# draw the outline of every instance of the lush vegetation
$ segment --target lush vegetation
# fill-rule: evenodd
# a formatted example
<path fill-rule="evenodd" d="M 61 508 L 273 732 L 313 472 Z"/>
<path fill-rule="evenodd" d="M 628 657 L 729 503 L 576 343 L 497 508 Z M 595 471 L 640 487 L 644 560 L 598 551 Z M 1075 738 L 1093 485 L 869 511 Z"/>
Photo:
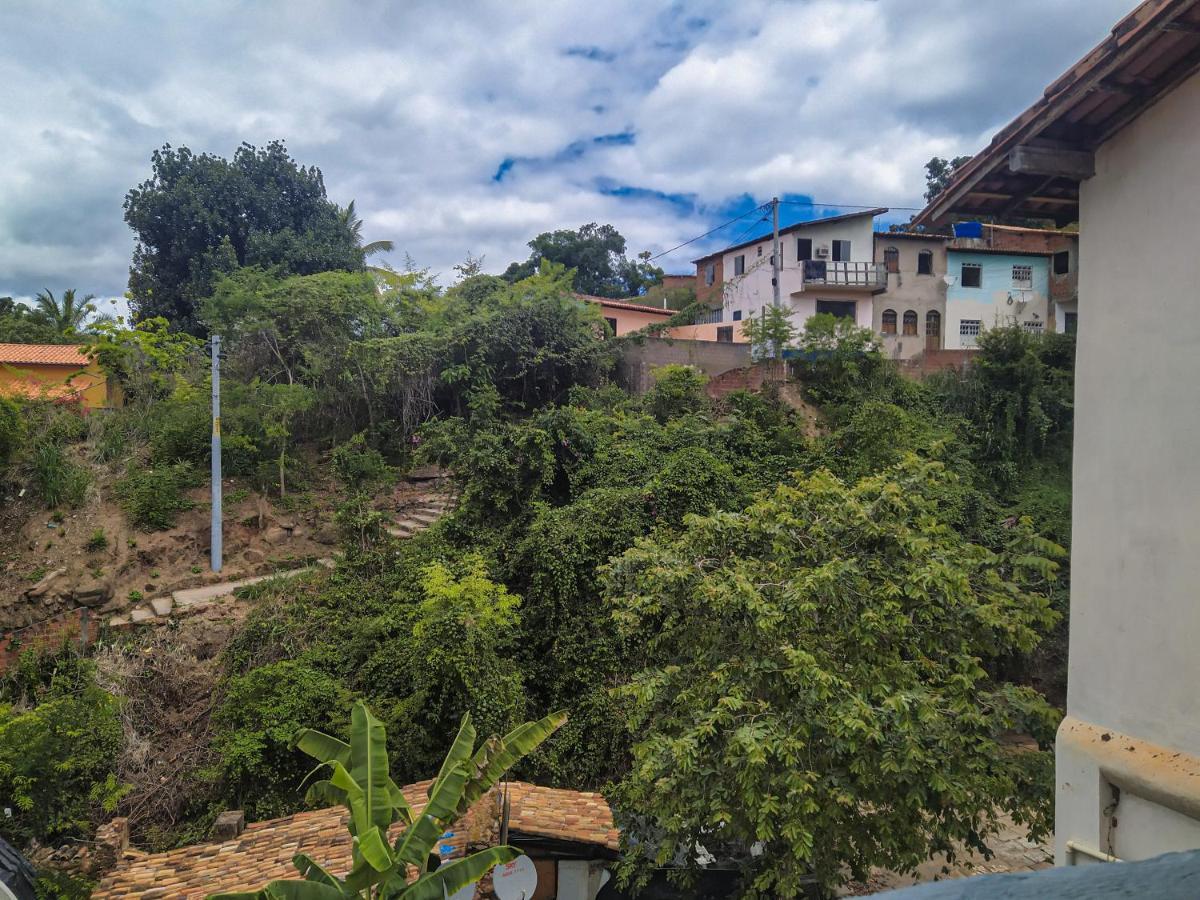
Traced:
<path fill-rule="evenodd" d="M 579 292 L 613 295 L 641 291 L 658 278 L 647 260 L 631 261 L 608 225 L 538 236 L 530 259 L 496 278 L 469 261 L 446 289 L 421 271 L 371 272 L 356 213 L 326 199 L 319 175 L 274 146 L 241 149 L 232 162 L 165 147 L 148 182 L 131 192 L 126 211 L 140 238 L 131 283 L 138 322 L 98 322 L 88 341 L 127 399 L 124 408 L 90 421 L 52 403 L 0 403 L 0 478 L 33 487 L 33 500 L 53 510 L 82 504 L 103 470 L 136 529 L 170 528 L 208 462 L 210 381 L 200 333 L 220 332 L 225 344 L 222 430 L 226 472 L 286 505 L 316 482 L 340 486 L 338 567 L 247 591 L 248 614 L 205 667 L 213 689 L 185 758 L 186 795 L 152 813 L 139 805 L 138 838 L 160 848 L 200 836 L 218 810 L 236 805 L 257 819 L 352 795 L 365 774 L 347 769 L 306 800 L 299 787 L 312 763 L 292 739 L 301 727 L 343 734 L 352 702 L 351 742 L 390 735 L 388 777 L 401 784 L 435 774 L 466 719 L 497 735 L 562 708 L 569 720 L 515 765 L 517 776 L 561 787 L 606 788 L 628 840 L 622 873 L 635 883 L 664 862 L 692 859 L 695 844 L 742 867 L 747 895 L 783 897 L 828 890 L 873 866 L 912 867 L 934 852 L 984 845 L 1002 813 L 1044 829 L 1050 800 L 1048 751 L 1064 680 L 1074 340 L 998 328 L 984 334 L 972 368 L 913 383 L 877 352 L 872 334 L 839 318 L 815 316 L 801 332 L 771 313 L 744 325 L 756 345 L 772 354 L 790 348 L 791 385 L 711 400 L 698 370 L 668 365 L 643 397 L 630 396 L 613 383 L 621 346 Z M 68 681 L 48 678 L 0 697 L 0 786 L 27 804 L 12 835 L 40 839 L 82 834 L 124 796 L 115 760 L 128 750 L 117 693 L 144 690 L 150 677 L 97 686 L 82 662 Z M 387 534 L 382 500 L 398 473 L 431 462 L 452 469 L 459 498 L 453 515 L 403 541 Z M 358 890 L 383 888 L 406 857 L 387 845 L 360 847 Z M 274 177 L 295 188 L 297 207 L 279 210 L 263 185 Z M 386 803 L 371 813 L 385 829 L 404 809 Z M 1041 749 L 1016 751 L 1004 735 L 1026 733 Z M 371 829 L 358 810 L 351 817 L 360 839 Z M 32 314 L 0 311 L 24 329 Z M 199 208 L 206 227 L 181 228 Z"/>

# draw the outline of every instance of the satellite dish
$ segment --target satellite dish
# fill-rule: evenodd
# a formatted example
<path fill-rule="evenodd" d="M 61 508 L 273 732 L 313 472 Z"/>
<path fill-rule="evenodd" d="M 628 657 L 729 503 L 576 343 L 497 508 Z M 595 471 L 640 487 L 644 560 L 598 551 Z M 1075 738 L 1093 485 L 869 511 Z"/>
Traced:
<path fill-rule="evenodd" d="M 948 275 L 944 275 L 943 280 L 947 286 L 953 286 L 957 280 L 957 276 Z"/>
<path fill-rule="evenodd" d="M 493 891 L 500 900 L 531 900 L 537 886 L 537 874 L 533 861 L 527 856 L 523 855 L 508 863 L 497 865 L 493 870 Z"/>

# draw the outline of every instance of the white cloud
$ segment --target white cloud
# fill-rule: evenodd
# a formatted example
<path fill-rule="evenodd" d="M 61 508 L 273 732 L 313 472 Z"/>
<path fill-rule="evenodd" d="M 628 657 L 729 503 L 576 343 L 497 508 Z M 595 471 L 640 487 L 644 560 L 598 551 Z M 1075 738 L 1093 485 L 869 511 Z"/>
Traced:
<path fill-rule="evenodd" d="M 0 115 L 5 123 L 5 164 L 0 169 L 0 294 L 28 295 L 45 286 L 116 295 L 123 290 L 133 238 L 121 219 L 124 192 L 148 175 L 150 151 L 165 142 L 230 156 L 238 143 L 285 138 L 298 161 L 321 166 L 333 200 L 356 199 L 370 238 L 389 237 L 420 264 L 445 274 L 468 253 L 485 254 L 493 271 L 526 254 L 525 241 L 542 230 L 611 221 L 629 240 L 631 250 L 664 249 L 713 226 L 738 198 L 801 193 L 825 202 L 918 205 L 924 188 L 922 166 L 930 156 L 971 152 L 1091 45 L 1125 12 L 1130 0 L 1077 3 L 1013 0 L 1004 3 L 745 0 L 739 3 L 533 2 L 422 3 L 217 0 L 185 6 L 142 0 L 110 4 L 8 2 L 0 12 Z M 695 244 L 667 259 L 678 270 L 701 249 Z M 594 143 L 594 137 L 630 132 L 634 143 Z M 692 195 L 694 208 L 647 194 Z M 492 178 L 505 159 L 516 160 L 502 181 Z M 615 196 L 604 185 L 641 189 Z"/>

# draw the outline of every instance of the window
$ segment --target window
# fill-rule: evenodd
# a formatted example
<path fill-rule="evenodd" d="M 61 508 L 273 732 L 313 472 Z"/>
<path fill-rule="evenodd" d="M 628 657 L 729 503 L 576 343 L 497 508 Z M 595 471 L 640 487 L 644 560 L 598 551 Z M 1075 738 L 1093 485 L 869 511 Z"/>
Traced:
<path fill-rule="evenodd" d="M 832 245 L 833 261 L 849 261 L 851 254 L 851 242 L 847 240 L 833 240 Z"/>
<path fill-rule="evenodd" d="M 853 320 L 856 316 L 856 305 L 854 301 L 846 301 L 816 300 L 816 311 L 818 314 L 825 313 L 831 314 L 837 317 L 848 318 Z"/>
<path fill-rule="evenodd" d="M 1056 275 L 1064 275 L 1070 272 L 1070 251 L 1058 251 L 1053 256 L 1053 273 Z"/>
<path fill-rule="evenodd" d="M 706 265 L 704 272 L 704 282 L 706 286 L 710 286 L 714 284 L 715 280 L 715 263 L 710 263 Z"/>
<path fill-rule="evenodd" d="M 960 320 L 960 342 L 962 347 L 973 347 L 977 345 L 977 341 L 981 331 L 981 320 L 964 320 Z"/>
<path fill-rule="evenodd" d="M 891 309 L 885 309 L 882 315 L 881 333 L 885 335 L 895 335 L 897 332 L 897 314 L 895 310 Z"/>
<path fill-rule="evenodd" d="M 900 271 L 899 266 L 899 252 L 897 247 L 889 247 L 884 250 L 884 260 L 886 267 L 887 273 L 897 273 Z"/>
<path fill-rule="evenodd" d="M 963 263 L 961 269 L 961 286 L 968 288 L 978 288 L 982 286 L 982 268 L 979 264 Z"/>
<path fill-rule="evenodd" d="M 733 326 L 723 326 L 717 328 L 717 342 L 729 343 L 733 343 Z"/>
<path fill-rule="evenodd" d="M 812 238 L 797 238 L 797 260 L 802 262 L 813 259 L 812 250 Z"/>
<path fill-rule="evenodd" d="M 741 254 L 734 257 L 734 276 L 740 276 L 745 274 L 745 254 Z"/>
<path fill-rule="evenodd" d="M 917 313 L 913 310 L 909 310 L 904 313 L 903 320 L 903 335 L 908 336 L 916 336 L 918 332 L 917 330 L 918 320 Z"/>
<path fill-rule="evenodd" d="M 733 321 L 741 321 L 742 317 L 742 310 L 734 310 L 732 316 Z"/>
<path fill-rule="evenodd" d="M 1037 320 L 1028 320 L 1022 323 L 1022 327 L 1026 332 L 1034 334 L 1042 334 L 1044 330 L 1044 322 Z"/>
<path fill-rule="evenodd" d="M 1032 266 L 1028 265 L 1014 265 L 1012 268 L 1012 282 L 1014 288 L 1027 290 L 1032 289 L 1033 281 Z"/>
<path fill-rule="evenodd" d="M 617 333 L 617 319 L 615 318 L 605 317 L 604 319 L 614 335 Z"/>
<path fill-rule="evenodd" d="M 1064 314 L 1064 332 L 1067 334 L 1077 334 L 1077 322 L 1078 314 L 1074 312 L 1068 312 Z"/>
<path fill-rule="evenodd" d="M 918 255 L 918 261 L 917 274 L 922 275 L 933 275 L 933 253 L 929 250 L 922 250 Z"/>

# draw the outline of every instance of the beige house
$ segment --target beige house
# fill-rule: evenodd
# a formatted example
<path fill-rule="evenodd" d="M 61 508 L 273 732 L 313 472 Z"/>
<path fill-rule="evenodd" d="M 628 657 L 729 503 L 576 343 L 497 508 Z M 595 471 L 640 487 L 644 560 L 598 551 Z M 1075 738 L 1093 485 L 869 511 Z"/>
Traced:
<path fill-rule="evenodd" d="M 942 349 L 946 306 L 947 236 L 909 232 L 877 232 L 874 236 L 875 262 L 883 265 L 887 278 L 887 291 L 874 297 L 872 329 L 881 339 L 885 355 L 897 359 L 910 359 L 928 350 Z"/>
<path fill-rule="evenodd" d="M 1200 272 L 1193 219 L 1200 203 L 1200 3 L 1196 0 L 1149 0 L 1114 27 L 1111 36 L 1050 86 L 1032 107 L 1003 129 L 915 221 L 927 225 L 992 212 L 1079 222 L 1079 303 L 1084 317 L 1078 333 L 1068 709 L 1057 740 L 1056 857 L 1058 864 L 1087 864 L 1115 858 L 1139 860 L 1170 851 L 1200 848 L 1200 432 L 1200 319 L 1195 308 Z"/>

